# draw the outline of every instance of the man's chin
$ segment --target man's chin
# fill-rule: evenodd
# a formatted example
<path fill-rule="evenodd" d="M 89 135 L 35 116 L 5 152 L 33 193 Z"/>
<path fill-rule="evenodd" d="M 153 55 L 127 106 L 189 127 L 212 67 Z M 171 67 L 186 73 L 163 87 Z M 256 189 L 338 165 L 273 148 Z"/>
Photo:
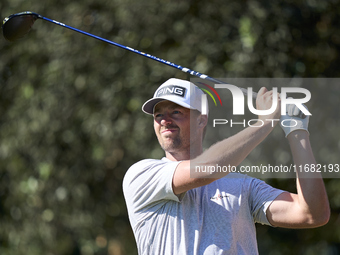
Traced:
<path fill-rule="evenodd" d="M 163 143 L 161 146 L 164 151 L 169 152 L 169 153 L 174 152 L 180 148 L 180 143 L 176 144 L 178 143 L 171 142 L 173 143 Z"/>
<path fill-rule="evenodd" d="M 175 151 L 177 149 L 173 146 L 166 145 L 167 146 L 162 145 L 164 146 L 161 146 L 164 151 L 167 152 L 171 153 Z"/>

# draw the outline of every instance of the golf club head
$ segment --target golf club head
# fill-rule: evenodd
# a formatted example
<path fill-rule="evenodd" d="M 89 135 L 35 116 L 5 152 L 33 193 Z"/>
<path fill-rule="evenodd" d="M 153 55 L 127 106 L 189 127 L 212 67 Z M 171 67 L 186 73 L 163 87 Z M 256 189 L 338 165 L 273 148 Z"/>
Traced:
<path fill-rule="evenodd" d="M 38 14 L 31 12 L 20 12 L 22 13 L 13 14 L 3 20 L 2 31 L 3 29 L 3 36 L 9 41 L 14 41 L 21 38 L 27 34 L 30 30 L 34 23 L 39 17 Z"/>

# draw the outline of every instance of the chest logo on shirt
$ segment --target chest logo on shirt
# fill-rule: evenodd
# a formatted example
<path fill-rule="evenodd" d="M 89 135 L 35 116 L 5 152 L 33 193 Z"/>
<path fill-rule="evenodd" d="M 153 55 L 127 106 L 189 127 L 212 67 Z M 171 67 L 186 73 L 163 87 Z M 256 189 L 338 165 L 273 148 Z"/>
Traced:
<path fill-rule="evenodd" d="M 210 200 L 214 200 L 212 201 L 217 200 L 218 200 L 222 199 L 226 197 L 228 197 L 228 195 L 226 194 L 221 194 L 223 195 L 219 194 L 214 195 L 216 196 L 210 197 Z"/>

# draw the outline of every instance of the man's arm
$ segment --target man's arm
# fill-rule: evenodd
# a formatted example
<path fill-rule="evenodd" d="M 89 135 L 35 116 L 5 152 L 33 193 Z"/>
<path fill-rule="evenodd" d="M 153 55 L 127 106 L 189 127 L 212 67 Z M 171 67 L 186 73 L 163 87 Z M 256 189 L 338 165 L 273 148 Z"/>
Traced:
<path fill-rule="evenodd" d="M 238 166 L 256 146 L 265 139 L 265 138 L 272 130 L 271 124 L 268 124 L 260 128 L 247 128 L 233 136 L 217 143 L 212 146 L 202 154 L 193 160 L 189 160 L 180 162 L 177 167 L 173 179 L 173 192 L 177 195 L 194 188 L 206 185 L 214 181 L 227 175 L 230 172 L 216 172 L 212 173 L 206 172 L 195 173 L 195 166 L 206 167 L 219 165 L 220 166 Z M 192 171 L 192 177 L 190 175 Z"/>
<path fill-rule="evenodd" d="M 194 188 L 206 185 L 214 181 L 227 175 L 229 172 L 223 172 L 205 173 L 201 172 L 198 174 L 195 173 L 195 166 L 236 166 L 240 164 L 256 146 L 262 142 L 273 129 L 277 121 L 273 122 L 269 121 L 262 121 L 267 124 L 260 123 L 253 125 L 258 127 L 248 127 L 235 135 L 219 142 L 212 146 L 199 156 L 193 160 L 183 161 L 177 166 L 173 179 L 173 192 L 177 195 Z M 257 109 L 263 110 L 268 109 L 272 106 L 272 91 L 269 91 L 265 88 L 261 88 L 258 94 L 257 101 Z M 279 106 L 271 116 L 262 116 L 262 120 L 269 119 L 279 119 L 280 108 Z M 189 174 L 194 173 L 194 177 Z"/>
<path fill-rule="evenodd" d="M 288 135 L 287 139 L 288 139 L 296 167 L 297 177 L 297 194 L 290 193 L 286 192 L 279 195 L 267 209 L 267 218 L 270 223 L 275 226 L 289 228 L 307 228 L 321 226 L 328 222 L 330 215 L 330 211 L 329 204 L 324 184 L 320 173 L 314 172 L 300 172 L 300 165 L 304 170 L 304 166 L 308 167 L 315 166 L 316 164 L 311 147 L 308 132 L 301 130 L 297 130 Z"/>

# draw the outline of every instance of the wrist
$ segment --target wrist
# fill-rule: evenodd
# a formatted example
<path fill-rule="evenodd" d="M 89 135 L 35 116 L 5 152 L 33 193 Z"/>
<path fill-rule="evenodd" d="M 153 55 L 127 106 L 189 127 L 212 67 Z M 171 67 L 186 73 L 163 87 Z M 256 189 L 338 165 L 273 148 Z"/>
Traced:
<path fill-rule="evenodd" d="M 273 129 L 279 122 L 280 124 L 280 119 L 270 118 L 259 118 L 256 124 L 256 125 L 261 126 L 271 126 Z"/>
<path fill-rule="evenodd" d="M 258 121 L 250 126 L 248 128 L 254 131 L 256 128 L 259 132 L 264 133 L 269 133 L 274 129 L 277 124 L 279 120 L 277 118 L 276 120 L 272 119 L 262 119 L 264 120 L 258 119 Z"/>
<path fill-rule="evenodd" d="M 300 130 L 295 130 L 288 134 L 287 138 L 289 142 L 295 140 L 293 141 L 298 140 L 309 139 L 309 132 L 307 130 L 299 129 Z"/>

